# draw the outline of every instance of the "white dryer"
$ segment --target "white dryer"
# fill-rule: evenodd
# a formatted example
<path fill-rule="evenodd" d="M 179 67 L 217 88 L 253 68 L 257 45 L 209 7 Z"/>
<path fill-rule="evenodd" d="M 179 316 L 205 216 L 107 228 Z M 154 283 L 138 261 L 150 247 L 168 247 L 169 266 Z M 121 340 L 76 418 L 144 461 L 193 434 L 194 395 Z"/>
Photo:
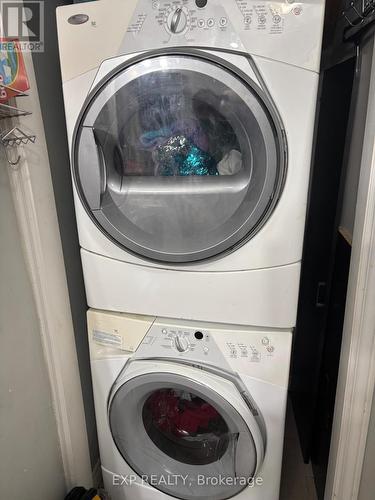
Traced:
<path fill-rule="evenodd" d="M 101 461 L 105 487 L 113 500 L 165 500 L 172 498 L 191 500 L 223 500 L 229 498 L 240 500 L 277 500 L 279 495 L 291 338 L 291 332 L 260 329 L 256 330 L 203 323 L 197 323 L 89 310 L 88 317 L 90 352 Z"/>
<path fill-rule="evenodd" d="M 237 324 L 290 328 L 295 324 L 318 78 L 324 8 L 324 0 L 285 1 L 185 0 L 173 2 L 162 0 L 102 0 L 59 8 L 57 14 L 63 84 L 81 252 L 88 302 L 94 308 L 124 312 Z"/>

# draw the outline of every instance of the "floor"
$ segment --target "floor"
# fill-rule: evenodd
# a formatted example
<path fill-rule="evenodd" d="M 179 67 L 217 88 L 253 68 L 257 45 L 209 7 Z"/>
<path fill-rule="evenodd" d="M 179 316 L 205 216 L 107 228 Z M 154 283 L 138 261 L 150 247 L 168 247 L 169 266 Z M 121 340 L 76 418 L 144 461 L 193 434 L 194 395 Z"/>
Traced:
<path fill-rule="evenodd" d="M 281 487 L 280 500 L 317 500 L 316 490 L 315 489 L 312 469 L 311 464 L 304 464 L 300 448 L 296 424 L 292 410 L 290 405 L 288 405 L 285 433 L 284 452 Z"/>

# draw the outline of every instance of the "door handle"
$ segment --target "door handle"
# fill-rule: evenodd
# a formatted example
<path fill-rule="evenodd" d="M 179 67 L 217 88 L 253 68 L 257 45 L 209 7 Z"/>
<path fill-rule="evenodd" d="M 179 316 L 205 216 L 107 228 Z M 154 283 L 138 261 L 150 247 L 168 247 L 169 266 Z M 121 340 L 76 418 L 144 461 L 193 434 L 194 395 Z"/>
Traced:
<path fill-rule="evenodd" d="M 316 296 L 316 307 L 320 308 L 326 306 L 326 302 L 327 296 L 326 298 L 327 290 L 327 283 L 325 282 L 318 282 Z"/>
<path fill-rule="evenodd" d="M 76 157 L 75 173 L 81 189 L 84 195 L 85 199 L 91 210 L 99 210 L 101 206 L 101 197 L 105 189 L 106 181 L 105 169 L 103 152 L 99 148 L 95 137 L 94 130 L 90 127 L 82 127 L 78 145 L 78 153 Z"/>

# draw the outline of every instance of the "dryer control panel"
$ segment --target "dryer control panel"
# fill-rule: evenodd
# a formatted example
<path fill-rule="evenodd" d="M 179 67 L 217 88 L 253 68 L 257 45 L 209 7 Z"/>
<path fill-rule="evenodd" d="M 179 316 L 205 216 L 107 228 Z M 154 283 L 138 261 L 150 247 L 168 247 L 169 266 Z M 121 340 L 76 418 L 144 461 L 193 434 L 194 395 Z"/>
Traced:
<path fill-rule="evenodd" d="M 324 0 L 275 0 L 139 0 L 134 11 L 121 46 L 122 52 L 134 52 L 169 46 L 198 46 L 238 51 L 271 58 L 318 71 L 319 66 L 324 10 Z"/>
<path fill-rule="evenodd" d="M 237 51 L 286 63 L 318 72 L 319 68 L 325 0 L 122 0 L 108 0 L 100 2 L 90 2 L 68 5 L 57 9 L 57 18 L 62 75 L 65 82 L 99 66 L 104 60 L 120 55 L 166 47 L 180 46 Z"/>
<path fill-rule="evenodd" d="M 139 0 L 127 29 L 121 48 L 124 52 L 134 52 L 169 46 L 197 46 L 216 47 L 245 51 L 241 41 L 240 34 L 235 30 L 225 7 L 226 2 L 218 0 Z"/>

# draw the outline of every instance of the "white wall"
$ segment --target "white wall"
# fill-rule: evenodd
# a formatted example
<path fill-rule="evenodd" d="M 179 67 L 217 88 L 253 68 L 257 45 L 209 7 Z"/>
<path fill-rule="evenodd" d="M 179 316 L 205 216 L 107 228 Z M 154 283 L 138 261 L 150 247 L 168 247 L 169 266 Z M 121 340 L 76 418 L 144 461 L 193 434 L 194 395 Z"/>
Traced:
<path fill-rule="evenodd" d="M 61 500 L 65 494 L 65 480 L 55 417 L 52 405 L 51 390 L 39 329 L 39 323 L 31 285 L 22 249 L 22 244 L 11 194 L 6 162 L 0 149 L 0 337 L 1 341 L 0 354 L 0 497 L 9 500 Z"/>

